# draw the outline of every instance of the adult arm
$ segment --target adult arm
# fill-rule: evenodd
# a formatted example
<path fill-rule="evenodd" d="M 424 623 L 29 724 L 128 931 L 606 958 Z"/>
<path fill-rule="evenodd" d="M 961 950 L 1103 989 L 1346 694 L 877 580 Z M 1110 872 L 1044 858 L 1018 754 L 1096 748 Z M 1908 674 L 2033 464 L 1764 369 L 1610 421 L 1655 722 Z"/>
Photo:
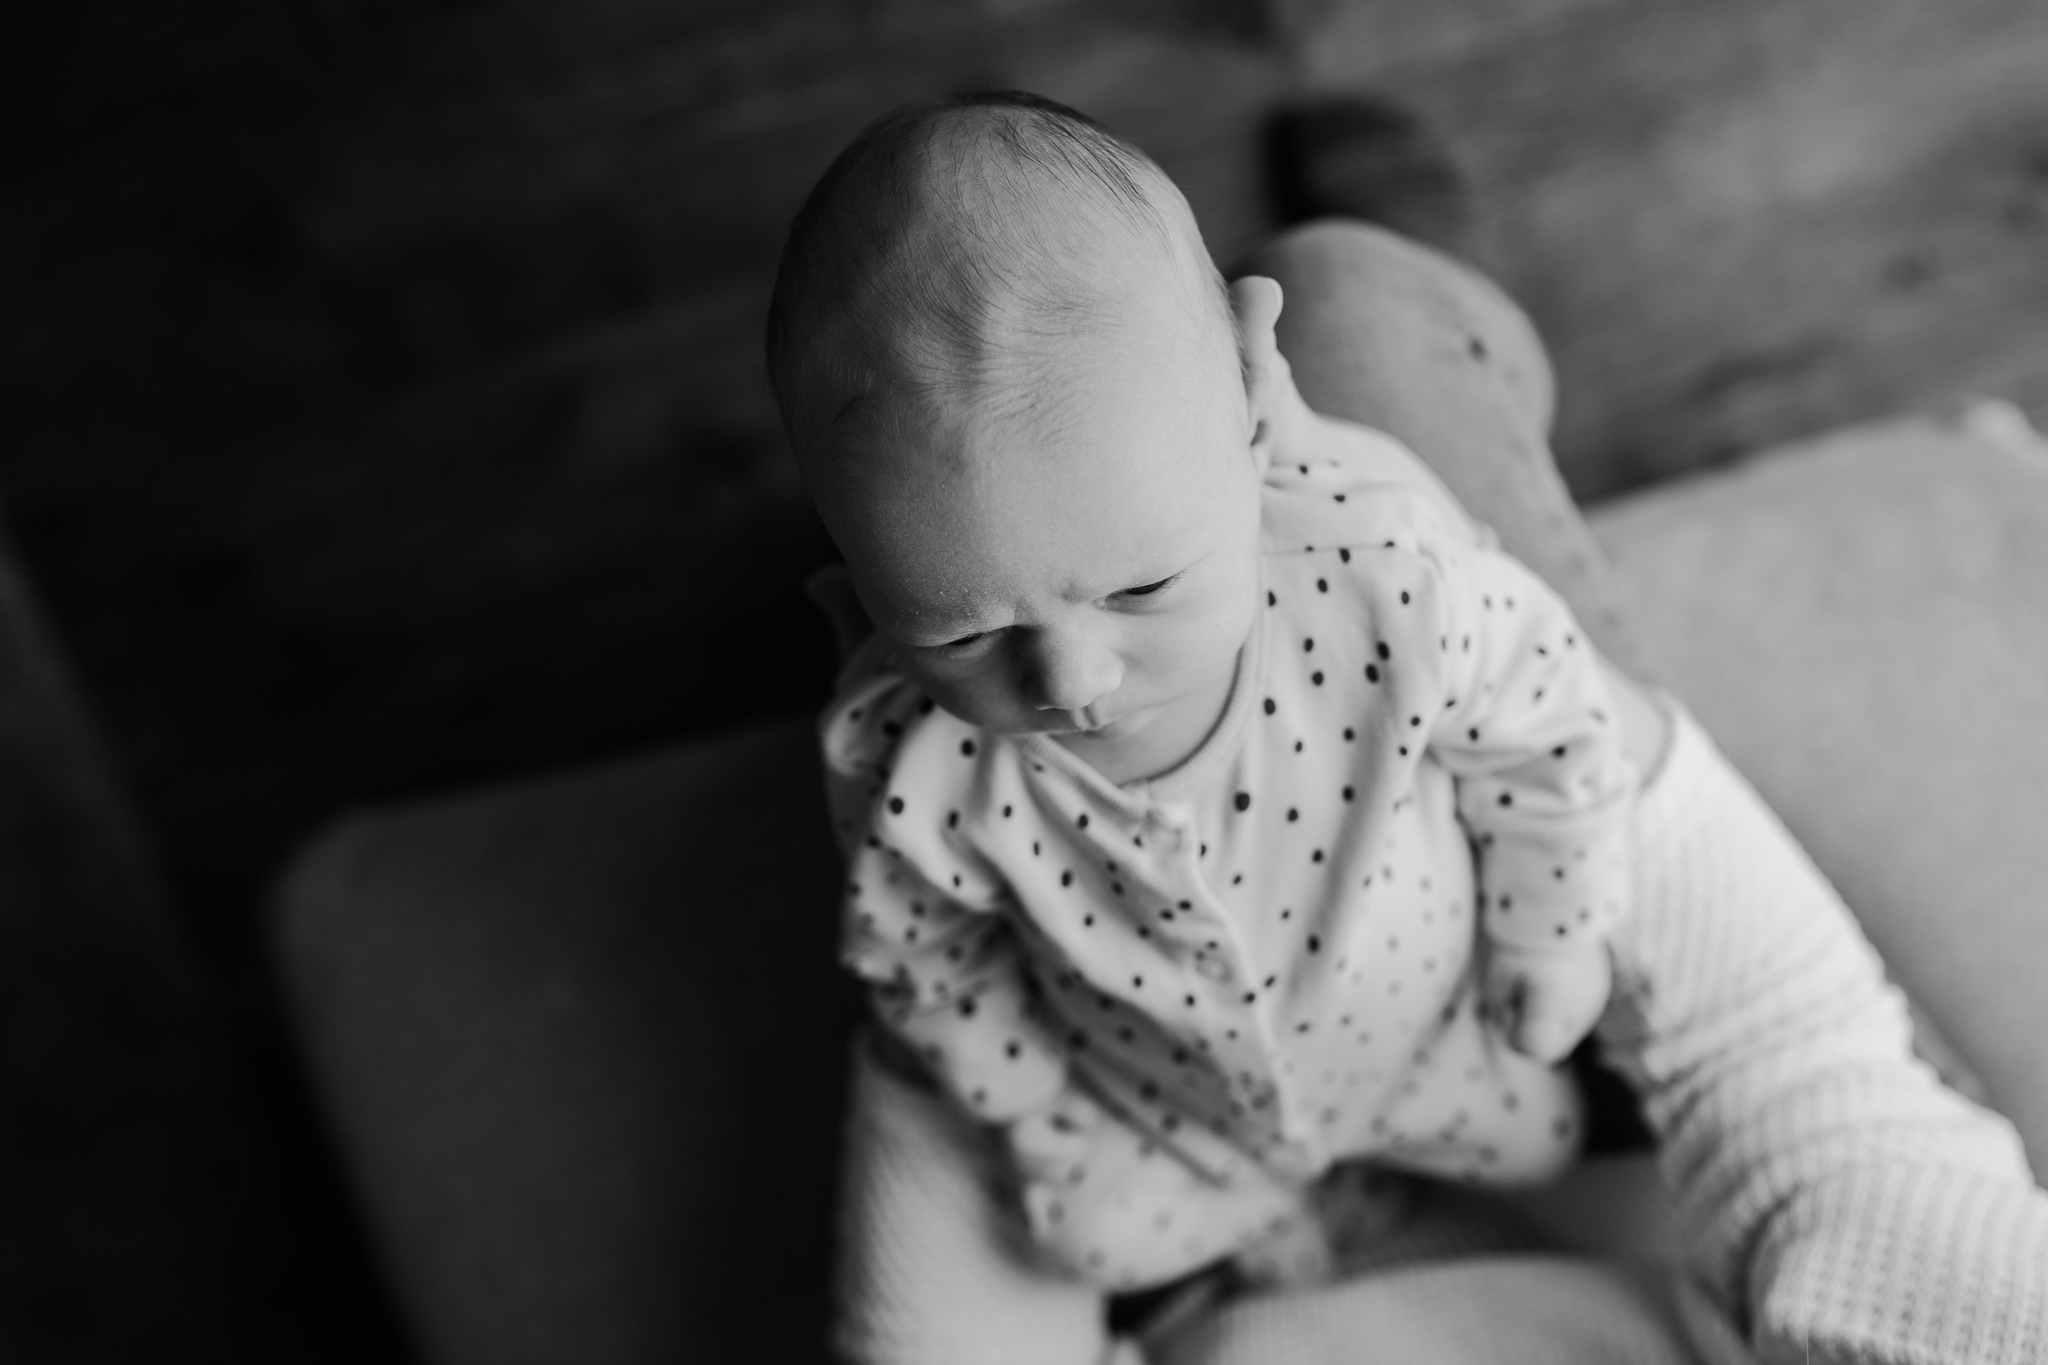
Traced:
<path fill-rule="evenodd" d="M 2006 1120 L 1950 1091 L 1913 1055 L 1907 1007 L 1845 906 L 1789 834 L 1694 724 L 1682 718 L 1638 810 L 1637 908 L 1615 937 L 1616 997 L 1599 1030 L 1606 1053 L 1641 1095 L 1683 1226 L 1701 1342 L 1726 1341 L 1771 1364 L 2015 1365 L 2048 1357 L 2048 1195 L 2035 1184 L 2017 1135 Z"/>

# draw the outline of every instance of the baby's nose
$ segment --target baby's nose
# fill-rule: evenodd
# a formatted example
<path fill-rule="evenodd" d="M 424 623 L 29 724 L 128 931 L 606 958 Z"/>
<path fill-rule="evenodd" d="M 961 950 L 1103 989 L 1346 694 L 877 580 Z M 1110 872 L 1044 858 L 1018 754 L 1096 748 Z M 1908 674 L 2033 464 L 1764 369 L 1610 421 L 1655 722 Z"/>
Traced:
<path fill-rule="evenodd" d="M 1122 681 L 1123 666 L 1116 652 L 1105 643 L 1079 635 L 1044 632 L 1037 637 L 1031 663 L 1032 676 L 1025 680 L 1034 705 L 1040 709 L 1080 711 L 1094 704 L 1115 691 Z"/>

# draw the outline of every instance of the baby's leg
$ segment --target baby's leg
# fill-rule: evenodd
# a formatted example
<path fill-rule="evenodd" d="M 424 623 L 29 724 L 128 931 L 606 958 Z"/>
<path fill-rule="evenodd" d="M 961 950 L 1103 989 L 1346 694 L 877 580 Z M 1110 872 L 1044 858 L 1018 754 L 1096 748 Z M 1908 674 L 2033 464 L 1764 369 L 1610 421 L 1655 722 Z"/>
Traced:
<path fill-rule="evenodd" d="M 1536 1062 L 1513 1049 L 1480 1018 L 1476 989 L 1468 988 L 1458 999 L 1442 1033 L 1416 1055 L 1414 1066 L 1387 1113 L 1374 1122 L 1375 1137 L 1385 1145 L 1374 1159 L 1395 1169 L 1474 1184 L 1520 1187 L 1557 1177 L 1580 1152 L 1586 1125 L 1583 1093 L 1568 1071 Z"/>
<path fill-rule="evenodd" d="M 1285 1182 L 1248 1160 L 1239 1160 L 1227 1179 L 1204 1171 L 1076 1092 L 1068 1094 L 1052 1112 L 1019 1122 L 1011 1128 L 1010 1145 L 1023 1178 L 1022 1202 L 1036 1241 L 1057 1261 L 1090 1282 L 1121 1292 L 1151 1288 L 1259 1248 L 1251 1264 L 1254 1279 L 1313 1278 L 1321 1274 L 1323 1253 L 1306 1188 Z"/>

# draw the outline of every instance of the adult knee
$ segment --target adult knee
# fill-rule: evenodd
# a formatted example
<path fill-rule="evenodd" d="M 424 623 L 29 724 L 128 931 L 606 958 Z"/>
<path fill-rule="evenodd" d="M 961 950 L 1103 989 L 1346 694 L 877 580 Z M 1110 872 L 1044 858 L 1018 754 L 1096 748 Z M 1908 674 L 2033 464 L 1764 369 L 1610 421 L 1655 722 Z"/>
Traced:
<path fill-rule="evenodd" d="M 1351 417 L 1359 363 L 1393 371 L 1404 365 L 1468 364 L 1493 367 L 1538 430 L 1547 432 L 1554 412 L 1556 379 L 1532 321 L 1498 285 L 1473 267 L 1422 244 L 1362 220 L 1323 217 L 1283 230 L 1251 256 L 1244 273 L 1267 275 L 1280 282 L 1286 301 L 1277 331 L 1279 343 L 1311 408 Z"/>

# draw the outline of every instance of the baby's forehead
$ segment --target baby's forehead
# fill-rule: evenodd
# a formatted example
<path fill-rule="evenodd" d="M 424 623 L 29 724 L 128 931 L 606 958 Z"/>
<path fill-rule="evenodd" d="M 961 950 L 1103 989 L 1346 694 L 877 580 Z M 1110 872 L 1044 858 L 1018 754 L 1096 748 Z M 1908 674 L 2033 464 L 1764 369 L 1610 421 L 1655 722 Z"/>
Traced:
<path fill-rule="evenodd" d="M 1084 259 L 1047 260 L 1044 254 L 988 264 L 978 290 L 957 290 L 938 300 L 924 295 L 916 271 L 879 286 L 897 297 L 830 321 L 813 336 L 812 396 L 830 409 L 828 444 L 866 446 L 899 441 L 905 429 L 969 423 L 1083 420 L 1088 408 L 1109 396 L 1137 402 L 1125 373 L 1134 365 L 1193 368 L 1232 346 L 1223 309 L 1202 299 L 1204 280 L 1179 278 L 1177 264 L 1142 242 L 1121 252 L 1099 247 Z"/>
<path fill-rule="evenodd" d="M 1085 431 L 1135 423 L 1150 428 L 1170 425 L 1185 412 L 1193 388 L 1213 387 L 1219 360 L 1230 347 L 1223 325 L 1168 286 L 1155 283 L 1127 290 L 1120 296 L 1083 298 L 1058 314 L 1043 308 L 1021 326 L 984 328 L 975 345 L 951 353 L 927 334 L 905 348 L 919 353 L 915 380 L 875 383 L 841 403 L 834 432 L 853 448 L 886 455 L 908 446 L 946 451 L 961 466 L 1071 441 Z"/>

